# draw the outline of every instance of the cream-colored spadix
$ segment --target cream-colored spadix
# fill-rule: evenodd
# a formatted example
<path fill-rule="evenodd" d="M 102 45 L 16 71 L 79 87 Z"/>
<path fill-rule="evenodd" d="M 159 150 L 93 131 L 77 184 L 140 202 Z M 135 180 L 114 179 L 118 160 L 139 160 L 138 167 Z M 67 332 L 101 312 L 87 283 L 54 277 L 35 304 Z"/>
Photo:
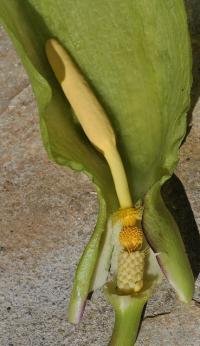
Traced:
<path fill-rule="evenodd" d="M 126 176 L 122 162 L 116 146 L 115 134 L 105 112 L 87 83 L 67 52 L 55 39 L 49 39 L 46 44 L 46 53 L 50 64 L 53 70 L 55 75 L 61 86 L 79 121 L 84 131 L 88 138 L 93 144 L 97 148 L 103 153 L 110 167 L 118 197 L 121 208 L 130 207 L 132 206 L 132 202 L 129 190 Z"/>

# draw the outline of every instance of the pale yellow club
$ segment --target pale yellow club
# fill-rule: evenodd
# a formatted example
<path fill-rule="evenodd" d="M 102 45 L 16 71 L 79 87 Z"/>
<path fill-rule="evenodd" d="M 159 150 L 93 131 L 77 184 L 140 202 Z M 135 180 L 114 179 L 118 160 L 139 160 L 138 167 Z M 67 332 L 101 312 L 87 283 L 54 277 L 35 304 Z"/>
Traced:
<path fill-rule="evenodd" d="M 112 127 L 104 110 L 82 75 L 76 66 L 69 54 L 60 44 L 56 39 L 49 39 L 46 44 L 46 53 L 50 64 L 58 81 L 59 81 L 64 93 L 72 107 L 83 129 L 88 138 L 96 148 L 102 152 L 108 163 L 112 174 L 117 194 L 121 208 L 127 208 L 132 206 L 132 201 L 122 161 L 117 149 L 115 135 Z"/>

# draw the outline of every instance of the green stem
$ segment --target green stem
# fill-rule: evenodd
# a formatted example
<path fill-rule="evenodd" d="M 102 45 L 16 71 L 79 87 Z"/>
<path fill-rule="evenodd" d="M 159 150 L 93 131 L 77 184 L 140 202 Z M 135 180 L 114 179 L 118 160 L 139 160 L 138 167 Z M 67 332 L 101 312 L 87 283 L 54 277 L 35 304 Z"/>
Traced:
<path fill-rule="evenodd" d="M 108 288 L 106 288 L 105 292 L 108 299 L 112 305 L 115 311 L 115 323 L 112 337 L 109 346 L 133 346 L 136 340 L 140 323 L 142 312 L 145 305 L 148 299 L 147 295 L 129 296 L 121 296 L 116 294 L 112 294 Z"/>

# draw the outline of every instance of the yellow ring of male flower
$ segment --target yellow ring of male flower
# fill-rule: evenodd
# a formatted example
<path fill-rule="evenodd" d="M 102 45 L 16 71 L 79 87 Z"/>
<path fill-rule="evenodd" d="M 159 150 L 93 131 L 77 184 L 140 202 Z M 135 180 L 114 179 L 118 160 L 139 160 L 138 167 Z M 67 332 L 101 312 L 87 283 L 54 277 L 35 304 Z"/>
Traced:
<path fill-rule="evenodd" d="M 142 207 L 137 208 L 133 207 L 129 207 L 131 208 L 121 208 L 113 215 L 113 219 L 114 223 L 120 221 L 121 221 L 123 227 L 124 226 L 128 226 L 135 225 L 137 221 L 142 219 L 142 215 L 143 209 Z"/>
<path fill-rule="evenodd" d="M 129 252 L 138 250 L 141 248 L 143 241 L 143 234 L 142 229 L 135 226 L 124 226 L 120 232 L 119 235 L 119 241 L 122 247 L 128 251 L 130 251 Z"/>

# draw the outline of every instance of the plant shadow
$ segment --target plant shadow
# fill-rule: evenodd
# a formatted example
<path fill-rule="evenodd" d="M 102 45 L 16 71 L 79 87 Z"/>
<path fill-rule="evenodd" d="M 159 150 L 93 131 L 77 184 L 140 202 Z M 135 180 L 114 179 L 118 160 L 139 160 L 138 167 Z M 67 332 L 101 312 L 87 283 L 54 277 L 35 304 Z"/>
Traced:
<path fill-rule="evenodd" d="M 188 18 L 189 30 L 191 39 L 192 47 L 193 73 L 193 82 L 191 92 L 191 103 L 187 118 L 187 129 L 186 138 L 191 129 L 192 125 L 191 126 L 192 120 L 192 114 L 199 98 L 200 96 L 200 2 L 195 1 L 185 0 L 186 9 Z"/>
<path fill-rule="evenodd" d="M 162 195 L 164 200 L 167 207 L 170 211 L 174 218 L 178 226 L 186 249 L 193 273 L 193 274 L 196 279 L 200 271 L 200 237 L 197 225 L 194 218 L 193 212 L 192 210 L 184 188 L 181 182 L 178 177 L 174 174 L 164 185 L 162 189 Z"/>

